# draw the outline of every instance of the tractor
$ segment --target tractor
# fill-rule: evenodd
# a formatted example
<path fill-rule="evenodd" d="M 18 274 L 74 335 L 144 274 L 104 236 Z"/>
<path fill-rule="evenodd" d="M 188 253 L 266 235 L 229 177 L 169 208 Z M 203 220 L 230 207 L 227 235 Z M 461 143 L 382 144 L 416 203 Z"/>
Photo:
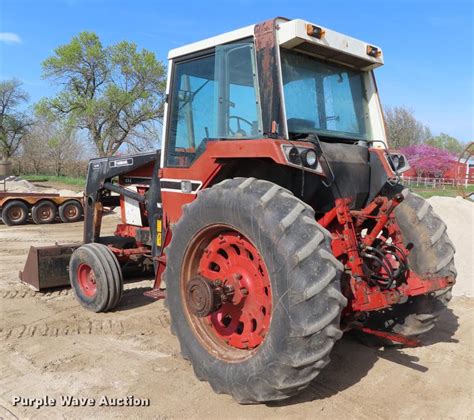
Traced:
<path fill-rule="evenodd" d="M 400 175 L 410 167 L 404 155 L 388 149 L 383 114 L 373 71 L 384 64 L 381 48 L 300 19 L 276 18 L 170 51 L 161 149 L 150 153 L 93 159 L 89 162 L 84 207 L 84 240 L 82 246 L 61 245 L 30 251 L 30 268 L 23 273 L 24 280 L 33 277 L 38 285 L 48 285 L 48 278 L 67 275 L 80 305 L 94 312 L 112 311 L 121 301 L 125 268 L 132 266 L 151 270 L 155 280 L 147 295 L 157 299 L 165 297 L 171 320 L 171 331 L 178 337 L 183 357 L 190 361 L 198 380 L 208 381 L 215 392 L 229 394 L 240 403 L 256 403 L 289 398 L 304 389 L 329 362 L 333 345 L 348 330 L 375 338 L 382 345 L 417 345 L 419 336 L 430 330 L 449 301 L 455 280 L 454 249 L 443 222 L 424 199 L 403 187 Z M 120 206 L 121 220 L 113 236 L 100 235 L 103 208 Z"/>

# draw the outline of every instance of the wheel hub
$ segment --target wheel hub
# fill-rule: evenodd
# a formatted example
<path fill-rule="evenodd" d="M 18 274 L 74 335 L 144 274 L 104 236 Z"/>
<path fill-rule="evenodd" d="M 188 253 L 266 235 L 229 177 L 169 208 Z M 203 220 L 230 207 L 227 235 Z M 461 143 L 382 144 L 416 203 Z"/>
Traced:
<path fill-rule="evenodd" d="M 212 282 L 200 276 L 197 276 L 188 283 L 187 290 L 187 302 L 193 314 L 199 317 L 206 317 L 220 308 L 222 304 L 231 300 L 234 293 L 233 287 L 224 284 L 220 281 Z"/>
<path fill-rule="evenodd" d="M 215 233 L 215 229 L 197 247 L 201 248 L 197 257 L 199 261 L 186 283 L 183 293 L 192 322 L 199 324 L 198 330 L 211 338 L 211 342 L 216 342 L 218 346 L 249 350 L 258 347 L 263 341 L 269 329 L 272 309 L 271 285 L 266 266 L 258 250 L 244 237 L 237 232 L 228 230 Z"/>
<path fill-rule="evenodd" d="M 97 286 L 94 272 L 91 267 L 87 264 L 83 263 L 84 264 L 80 264 L 77 270 L 77 277 L 79 286 L 84 294 L 88 297 L 91 297 L 95 295 L 97 290 Z"/>
<path fill-rule="evenodd" d="M 66 207 L 65 212 L 67 216 L 71 218 L 76 216 L 77 212 L 76 206 L 70 205 Z"/>
<path fill-rule="evenodd" d="M 14 207 L 9 211 L 9 215 L 11 219 L 16 221 L 17 220 L 21 219 L 21 218 L 23 215 L 23 211 L 18 207 Z"/>

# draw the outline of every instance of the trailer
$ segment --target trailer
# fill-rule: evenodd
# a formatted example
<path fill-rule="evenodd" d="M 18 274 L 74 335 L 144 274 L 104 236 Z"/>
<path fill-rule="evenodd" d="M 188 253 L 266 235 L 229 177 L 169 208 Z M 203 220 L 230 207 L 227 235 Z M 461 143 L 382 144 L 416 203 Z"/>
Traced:
<path fill-rule="evenodd" d="M 60 221 L 64 223 L 69 223 L 76 222 L 82 219 L 83 213 L 83 204 L 82 197 L 61 196 L 53 193 L 26 193 L 0 192 L 0 217 L 6 225 L 12 226 L 25 224 L 30 219 L 37 224 L 46 224 L 53 223 L 59 217 Z"/>

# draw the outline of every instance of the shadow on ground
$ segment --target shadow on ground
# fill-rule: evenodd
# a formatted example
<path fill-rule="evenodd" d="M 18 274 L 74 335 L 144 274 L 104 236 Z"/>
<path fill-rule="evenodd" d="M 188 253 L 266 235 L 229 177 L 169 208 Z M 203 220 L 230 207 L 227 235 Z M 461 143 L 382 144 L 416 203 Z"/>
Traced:
<path fill-rule="evenodd" d="M 379 358 L 382 358 L 423 373 L 428 371 L 419 358 L 405 353 L 402 348 L 378 348 L 366 346 L 350 334 L 345 334 L 341 340 L 337 342 L 331 354 L 331 362 L 326 366 L 318 377 L 301 393 L 287 400 L 269 403 L 267 405 L 274 407 L 298 404 L 315 400 L 328 398 L 345 390 L 356 384 L 368 374 Z M 427 346 L 442 342 L 449 343 L 459 342 L 453 337 L 459 325 L 457 316 L 449 308 L 441 314 L 437 324 L 433 329 L 421 337 L 422 345 Z"/>

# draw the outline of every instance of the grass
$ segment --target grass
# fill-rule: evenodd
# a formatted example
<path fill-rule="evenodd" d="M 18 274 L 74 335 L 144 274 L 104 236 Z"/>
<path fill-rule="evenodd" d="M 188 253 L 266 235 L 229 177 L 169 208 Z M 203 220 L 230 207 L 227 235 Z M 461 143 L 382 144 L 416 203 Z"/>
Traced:
<path fill-rule="evenodd" d="M 40 175 L 24 175 L 21 177 L 29 181 L 38 182 L 55 182 L 84 188 L 86 179 L 84 178 L 78 178 L 62 176 Z M 425 198 L 429 198 L 433 196 L 438 196 L 455 197 L 459 194 L 457 189 L 450 186 L 446 186 L 443 188 L 435 188 L 424 186 L 409 185 L 409 188 L 418 194 Z M 470 185 L 467 190 L 474 193 L 474 185 Z"/>
<path fill-rule="evenodd" d="M 70 185 L 81 187 L 84 187 L 86 179 L 84 178 L 78 178 L 63 176 L 39 175 L 22 175 L 21 177 L 26 180 L 34 182 L 55 182 Z"/>
<path fill-rule="evenodd" d="M 433 196 L 455 197 L 459 195 L 459 193 L 457 189 L 453 187 L 447 186 L 443 188 L 436 188 L 421 186 L 410 185 L 409 188 L 416 193 L 425 198 L 429 198 Z M 474 192 L 474 185 L 467 186 L 467 191 Z"/>

